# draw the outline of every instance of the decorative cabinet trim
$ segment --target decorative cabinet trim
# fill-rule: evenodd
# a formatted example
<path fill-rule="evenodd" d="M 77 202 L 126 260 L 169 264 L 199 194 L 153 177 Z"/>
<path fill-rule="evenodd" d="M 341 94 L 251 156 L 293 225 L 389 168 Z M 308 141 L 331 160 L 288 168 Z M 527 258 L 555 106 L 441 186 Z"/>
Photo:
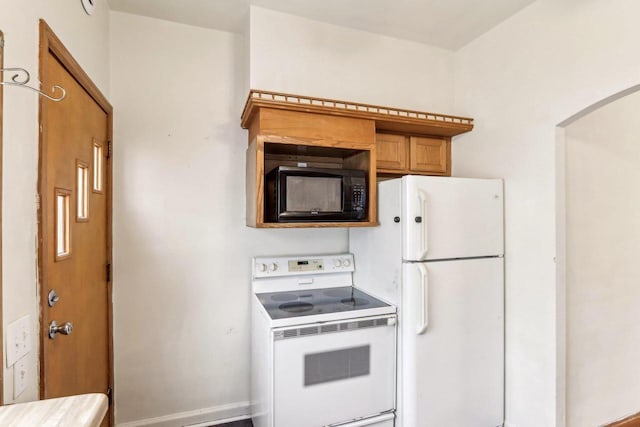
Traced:
<path fill-rule="evenodd" d="M 242 115 L 241 126 L 248 130 L 255 114 L 261 107 L 322 114 L 327 115 L 367 119 L 374 121 L 376 130 L 384 130 L 392 132 L 405 132 L 414 134 L 440 136 L 454 136 L 473 130 L 473 118 L 448 115 L 381 106 L 322 98 L 272 92 L 252 89 L 249 93 Z"/>

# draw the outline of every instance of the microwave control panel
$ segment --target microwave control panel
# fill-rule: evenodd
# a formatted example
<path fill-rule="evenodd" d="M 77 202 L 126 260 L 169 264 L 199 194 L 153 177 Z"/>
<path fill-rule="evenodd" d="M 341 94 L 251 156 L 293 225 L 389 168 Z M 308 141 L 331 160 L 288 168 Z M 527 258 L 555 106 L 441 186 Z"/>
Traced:
<path fill-rule="evenodd" d="M 366 191 L 364 185 L 353 185 L 353 199 L 352 204 L 355 211 L 361 211 L 365 209 L 366 203 Z"/>

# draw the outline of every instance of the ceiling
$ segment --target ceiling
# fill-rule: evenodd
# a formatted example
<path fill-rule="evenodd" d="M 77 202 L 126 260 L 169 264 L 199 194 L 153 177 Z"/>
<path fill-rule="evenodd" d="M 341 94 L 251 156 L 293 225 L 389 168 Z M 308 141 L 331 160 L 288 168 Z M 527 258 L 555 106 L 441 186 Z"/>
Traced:
<path fill-rule="evenodd" d="M 234 32 L 242 31 L 250 4 L 341 26 L 424 43 L 455 51 L 536 0 L 319 0 L 108 0 L 111 9 L 141 15 L 202 27 Z"/>

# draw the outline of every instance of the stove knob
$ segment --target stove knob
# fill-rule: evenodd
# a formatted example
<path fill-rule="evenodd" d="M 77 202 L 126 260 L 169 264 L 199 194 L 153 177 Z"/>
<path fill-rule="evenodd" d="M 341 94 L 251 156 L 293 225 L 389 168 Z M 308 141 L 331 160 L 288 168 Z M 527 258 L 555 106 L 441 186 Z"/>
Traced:
<path fill-rule="evenodd" d="M 339 259 L 334 259 L 334 266 L 337 267 L 341 267 L 342 265 L 342 261 Z"/>
<path fill-rule="evenodd" d="M 269 266 L 269 270 L 272 271 L 276 271 L 278 267 L 279 266 L 275 263 L 271 263 Z"/>
<path fill-rule="evenodd" d="M 263 263 L 258 263 L 256 266 L 257 270 L 260 272 L 265 272 L 267 270 L 267 266 Z"/>
<path fill-rule="evenodd" d="M 351 265 L 351 261 L 348 259 L 344 259 L 342 262 L 343 266 L 345 267 L 349 267 Z"/>

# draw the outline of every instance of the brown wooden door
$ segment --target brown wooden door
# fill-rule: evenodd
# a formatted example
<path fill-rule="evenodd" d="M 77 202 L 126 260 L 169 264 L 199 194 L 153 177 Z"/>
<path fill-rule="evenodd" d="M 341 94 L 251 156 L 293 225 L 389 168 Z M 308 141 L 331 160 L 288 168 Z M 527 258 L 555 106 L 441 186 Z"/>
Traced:
<path fill-rule="evenodd" d="M 49 48 L 41 52 L 41 77 L 43 91 L 55 84 L 65 88 L 67 95 L 62 102 L 41 101 L 40 216 L 40 247 L 42 325 L 41 330 L 41 398 L 50 398 L 94 392 L 106 393 L 112 382 L 110 298 L 108 266 L 110 262 L 110 194 L 111 190 L 108 140 L 110 136 L 110 111 L 106 111 L 85 87 L 90 81 L 67 52 L 54 44 L 57 40 L 50 32 Z M 54 321 L 61 325 L 70 322 L 74 329 L 67 335 L 59 333 L 49 338 L 49 325 Z M 51 307 L 48 303 L 48 293 L 54 289 L 60 299 Z M 76 68 L 63 65 L 60 61 L 72 61 Z M 109 413 L 103 425 L 110 425 Z M 50 31 L 46 26 L 41 31 Z"/>

